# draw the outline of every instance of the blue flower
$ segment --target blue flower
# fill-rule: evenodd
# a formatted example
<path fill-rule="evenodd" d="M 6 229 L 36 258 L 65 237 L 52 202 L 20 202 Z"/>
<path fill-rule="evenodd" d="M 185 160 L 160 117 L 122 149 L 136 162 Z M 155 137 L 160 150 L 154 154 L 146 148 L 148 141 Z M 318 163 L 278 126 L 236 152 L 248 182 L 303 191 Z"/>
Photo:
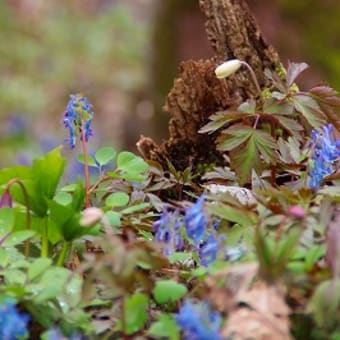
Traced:
<path fill-rule="evenodd" d="M 312 141 L 312 158 L 310 164 L 309 175 L 309 179 L 308 186 L 313 190 L 317 190 L 321 186 L 323 178 L 329 175 L 333 172 L 333 162 L 337 160 L 340 156 L 340 140 L 333 140 L 331 135 L 333 128 L 332 124 L 328 124 L 323 127 L 322 131 L 313 130 L 311 135 Z"/>
<path fill-rule="evenodd" d="M 11 300 L 7 300 L 2 304 L 0 306 L 0 339 L 5 340 L 14 340 L 20 337 L 26 336 L 28 332 L 27 325 L 29 321 L 29 316 L 25 314 L 19 314 L 16 308 L 15 303 Z"/>
<path fill-rule="evenodd" d="M 71 98 L 64 113 L 63 121 L 64 127 L 69 130 L 69 137 L 65 140 L 67 140 L 71 149 L 75 148 L 76 140 L 77 136 L 80 135 L 81 140 L 83 135 L 86 143 L 92 135 L 92 130 L 91 125 L 93 117 L 92 106 L 89 102 L 87 98 L 80 94 L 79 94 L 69 96 Z"/>
<path fill-rule="evenodd" d="M 199 247 L 198 252 L 199 257 L 201 265 L 206 266 L 210 265 L 212 263 L 216 260 L 219 249 L 219 243 L 217 239 L 214 235 L 210 234 L 207 238 Z"/>
<path fill-rule="evenodd" d="M 162 214 L 159 220 L 155 222 L 153 226 L 155 231 L 155 241 L 162 243 L 164 247 L 163 251 L 164 255 L 169 256 L 174 252 L 183 250 L 184 246 L 184 242 L 180 230 L 181 223 L 180 225 L 179 215 L 178 211 L 172 212 L 165 209 Z"/>
<path fill-rule="evenodd" d="M 179 312 L 175 317 L 176 322 L 179 327 L 183 333 L 183 339 L 188 340 L 217 340 L 221 339 L 219 332 L 220 327 L 221 323 L 221 317 L 220 313 L 211 310 L 209 304 L 205 302 L 201 302 L 195 304 L 187 300 L 182 306 Z"/>
<path fill-rule="evenodd" d="M 193 242 L 195 246 L 199 246 L 200 242 L 204 239 L 204 235 L 206 230 L 206 228 L 208 221 L 206 216 L 204 212 L 203 205 L 206 198 L 202 195 L 192 207 L 186 209 L 185 214 L 185 224 L 187 235 Z"/>

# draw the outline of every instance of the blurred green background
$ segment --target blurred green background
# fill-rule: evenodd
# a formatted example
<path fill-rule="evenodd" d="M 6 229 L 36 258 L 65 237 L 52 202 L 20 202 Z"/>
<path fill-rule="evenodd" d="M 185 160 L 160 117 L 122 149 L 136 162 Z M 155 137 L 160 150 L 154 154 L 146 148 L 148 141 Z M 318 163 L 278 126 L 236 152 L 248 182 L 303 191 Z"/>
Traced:
<path fill-rule="evenodd" d="M 62 115 L 70 94 L 80 92 L 86 95 L 94 107 L 94 139 L 90 142 L 93 151 L 99 145 L 112 145 L 119 149 L 126 148 L 133 150 L 140 134 L 152 136 L 158 141 L 167 136 L 167 115 L 161 111 L 165 96 L 171 87 L 178 63 L 183 60 L 205 58 L 212 55 L 204 31 L 204 19 L 195 0 L 58 0 L 54 1 L 38 0 L 1 0 L 0 5 L 0 149 L 2 166 L 12 162 L 29 162 L 31 158 L 63 142 L 66 135 L 61 123 Z M 303 85 L 307 87 L 324 80 L 340 90 L 340 2 L 336 0 L 252 0 L 248 1 L 269 41 L 278 49 L 284 63 L 289 59 L 293 61 L 305 61 L 312 66 L 306 75 Z"/>

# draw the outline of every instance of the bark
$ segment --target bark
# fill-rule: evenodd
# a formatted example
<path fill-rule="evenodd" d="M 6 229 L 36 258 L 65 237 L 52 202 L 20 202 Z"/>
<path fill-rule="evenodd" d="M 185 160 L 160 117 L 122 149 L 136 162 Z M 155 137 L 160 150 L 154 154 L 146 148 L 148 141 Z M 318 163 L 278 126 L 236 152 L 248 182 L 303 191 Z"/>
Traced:
<path fill-rule="evenodd" d="M 214 70 L 218 64 L 228 59 L 237 58 L 248 62 L 254 70 L 261 87 L 270 86 L 269 80 L 264 77 L 264 70 L 268 68 L 274 70 L 279 64 L 279 59 L 275 49 L 266 43 L 252 14 L 245 0 L 200 0 L 200 6 L 207 19 L 206 24 L 207 36 L 216 55 L 213 59 L 181 62 L 179 69 L 178 76 L 174 81 L 174 85 L 167 97 L 164 110 L 170 114 L 169 129 L 169 139 L 158 146 L 149 138 L 142 136 L 136 145 L 144 158 L 160 162 L 167 169 L 167 159 L 179 170 L 183 170 L 188 166 L 195 168 L 199 165 L 215 163 L 221 165 L 224 161 L 223 156 L 216 150 L 215 141 L 215 135 L 198 134 L 198 130 L 208 121 L 209 116 L 216 112 L 237 106 L 248 98 L 257 96 L 256 88 L 247 70 L 243 68 L 234 75 L 227 79 L 222 81 L 216 78 Z"/>

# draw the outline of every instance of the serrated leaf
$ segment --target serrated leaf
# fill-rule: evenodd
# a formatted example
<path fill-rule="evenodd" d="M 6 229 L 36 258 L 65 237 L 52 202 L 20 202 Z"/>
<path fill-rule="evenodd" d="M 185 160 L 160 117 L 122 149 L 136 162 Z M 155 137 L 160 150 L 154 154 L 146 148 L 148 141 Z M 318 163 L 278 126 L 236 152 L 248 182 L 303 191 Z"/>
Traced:
<path fill-rule="evenodd" d="M 321 128 L 321 126 L 325 124 L 325 120 L 320 110 L 320 108 L 317 102 L 311 97 L 306 95 L 300 95 L 293 96 L 292 101 L 293 103 L 296 111 L 300 113 L 307 121 L 313 128 Z"/>
<path fill-rule="evenodd" d="M 235 172 L 238 178 L 240 186 L 246 184 L 250 180 L 252 168 L 259 174 L 262 169 L 262 164 L 259 153 L 257 152 L 256 145 L 253 138 L 250 138 L 247 143 L 238 149 L 237 153 L 231 156 L 231 164 L 232 168 Z"/>
<path fill-rule="evenodd" d="M 247 141 L 251 136 L 253 132 L 254 131 L 250 128 L 245 128 L 237 126 L 235 126 L 223 131 L 223 134 L 217 139 L 218 143 L 218 147 L 217 147 L 219 151 L 229 151 L 234 149 L 238 147 Z"/>
<path fill-rule="evenodd" d="M 304 130 L 303 126 L 299 124 L 296 120 L 290 118 L 284 117 L 286 116 L 277 115 L 276 117 L 278 120 L 280 125 L 292 135 L 296 135 L 296 132 L 302 131 Z"/>
<path fill-rule="evenodd" d="M 240 105 L 238 108 L 238 111 L 242 111 L 240 112 L 251 114 L 255 114 L 256 110 L 256 101 L 254 99 L 250 99 Z"/>
<path fill-rule="evenodd" d="M 237 175 L 241 186 L 250 180 L 252 168 L 258 173 L 262 170 L 263 166 L 260 156 L 261 154 L 265 162 L 275 164 L 277 157 L 275 150 L 277 146 L 274 139 L 266 132 L 249 128 L 244 128 L 236 131 L 236 136 L 232 137 L 232 141 L 227 145 L 227 149 L 235 149 L 235 145 L 239 146 L 238 150 L 230 154 L 232 168 Z M 240 146 L 240 141 L 242 142 L 246 140 L 244 144 Z M 231 133 L 235 135 L 235 130 Z"/>
<path fill-rule="evenodd" d="M 288 65 L 286 78 L 287 82 L 287 86 L 290 87 L 294 82 L 299 75 L 305 70 L 309 67 L 308 64 L 304 63 L 299 63 L 289 62 Z"/>
<path fill-rule="evenodd" d="M 111 194 L 106 198 L 105 203 L 105 205 L 113 208 L 114 207 L 122 207 L 127 205 L 129 201 L 129 195 L 123 192 L 116 192 Z"/>
<path fill-rule="evenodd" d="M 96 153 L 95 154 L 95 158 L 98 163 L 102 166 L 107 164 L 115 158 L 117 153 L 115 149 L 111 147 L 105 147 L 98 149 Z"/>
<path fill-rule="evenodd" d="M 162 281 L 157 281 L 153 291 L 153 294 L 155 299 L 158 304 L 163 304 L 173 302 L 175 302 L 182 298 L 187 292 L 187 287 L 184 285 L 176 282 L 172 280 L 160 280 Z"/>

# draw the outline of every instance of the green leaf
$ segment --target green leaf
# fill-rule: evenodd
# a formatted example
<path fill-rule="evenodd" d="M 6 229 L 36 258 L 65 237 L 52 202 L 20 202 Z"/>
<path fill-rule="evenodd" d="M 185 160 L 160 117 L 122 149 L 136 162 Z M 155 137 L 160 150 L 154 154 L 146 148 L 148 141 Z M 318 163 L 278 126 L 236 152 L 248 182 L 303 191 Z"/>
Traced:
<path fill-rule="evenodd" d="M 172 316 L 167 314 L 161 313 L 163 314 L 160 314 L 157 321 L 153 323 L 148 331 L 148 334 L 154 337 L 163 339 L 164 338 L 171 340 L 179 340 L 180 338 L 180 333 L 177 325 Z"/>
<path fill-rule="evenodd" d="M 142 203 L 130 206 L 131 207 L 126 208 L 121 211 L 122 214 L 131 214 L 140 211 L 145 210 L 145 209 L 150 207 L 152 205 L 149 203 L 144 202 L 146 203 Z"/>
<path fill-rule="evenodd" d="M 61 147 L 58 147 L 47 154 L 42 158 L 34 160 L 32 168 L 33 174 L 34 179 L 33 180 L 35 190 L 33 194 L 33 199 L 30 200 L 31 208 L 37 215 L 42 217 L 46 215 L 48 207 L 46 200 L 51 199 L 55 196 L 57 187 L 63 173 L 66 161 L 61 155 Z"/>
<path fill-rule="evenodd" d="M 157 281 L 153 291 L 153 294 L 155 299 L 158 304 L 163 304 L 173 302 L 175 302 L 182 298 L 187 292 L 187 287 L 184 285 L 176 282 L 172 280 L 160 280 L 162 281 Z"/>
<path fill-rule="evenodd" d="M 233 207 L 229 205 L 217 203 L 211 207 L 212 212 L 219 217 L 232 222 L 237 223 L 242 226 L 244 227 L 248 227 L 253 225 L 257 223 L 257 218 L 256 214 L 249 210 Z"/>
<path fill-rule="evenodd" d="M 232 137 L 223 143 L 224 147 L 224 150 L 230 150 L 238 147 L 237 152 L 231 153 L 231 166 L 237 175 L 239 180 L 240 186 L 250 181 L 252 168 L 258 173 L 262 172 L 263 166 L 260 156 L 261 155 L 265 162 L 275 164 L 277 157 L 275 150 L 277 146 L 274 139 L 266 132 L 249 128 L 236 129 L 238 130 L 233 129 L 231 132 Z M 229 143 L 228 147 L 225 149 L 227 143 Z M 228 129 L 226 133 L 230 133 Z"/>
<path fill-rule="evenodd" d="M 48 258 L 37 258 L 39 259 L 35 259 L 30 265 L 28 269 L 28 276 L 29 280 L 33 280 L 34 279 L 44 272 L 47 268 L 51 266 L 52 262 L 52 260 Z"/>
<path fill-rule="evenodd" d="M 170 263 L 182 262 L 191 259 L 192 255 L 190 252 L 176 252 L 172 254 L 168 257 Z"/>
<path fill-rule="evenodd" d="M 198 132 L 201 133 L 212 133 L 219 129 L 223 126 L 230 122 L 245 118 L 250 116 L 241 112 L 231 111 L 219 111 L 209 117 L 210 122 L 203 126 Z"/>
<path fill-rule="evenodd" d="M 258 152 L 256 147 L 255 140 L 252 138 L 250 138 L 246 145 L 239 148 L 238 153 L 231 157 L 231 167 L 235 172 L 238 178 L 240 185 L 243 185 L 249 181 L 250 181 L 252 168 L 258 173 L 260 173 L 262 169 L 262 163 Z"/>
<path fill-rule="evenodd" d="M 250 99 L 240 105 L 238 108 L 238 111 L 242 111 L 240 112 L 251 114 L 255 114 L 256 110 L 256 101 L 254 99 Z"/>
<path fill-rule="evenodd" d="M 54 198 L 55 201 L 62 205 L 64 205 L 66 206 L 72 202 L 72 195 L 70 193 L 63 191 L 59 191 Z"/>
<path fill-rule="evenodd" d="M 39 282 L 40 290 L 34 298 L 34 301 L 41 303 L 51 299 L 56 299 L 64 289 L 67 281 L 71 275 L 70 271 L 64 268 L 58 267 L 53 267 L 48 269 L 44 272 L 40 281 Z"/>
<path fill-rule="evenodd" d="M 149 166 L 141 157 L 137 156 L 132 153 L 127 151 L 123 151 L 118 154 L 117 161 L 117 169 L 118 169 L 124 172 L 131 173 L 142 173 L 146 171 L 149 167 Z"/>
<path fill-rule="evenodd" d="M 32 237 L 36 234 L 35 231 L 31 230 L 25 230 L 21 231 L 14 232 L 3 242 L 3 246 L 8 247 L 12 247 L 18 245 L 22 243 L 26 240 Z"/>
<path fill-rule="evenodd" d="M 229 151 L 234 149 L 238 147 L 242 144 L 246 142 L 251 136 L 253 132 L 254 131 L 250 128 L 243 128 L 234 126 L 230 128 L 225 130 L 224 130 L 222 135 L 218 138 L 218 150 L 222 151 Z M 231 137 L 229 137 L 225 135 L 229 135 Z"/>
<path fill-rule="evenodd" d="M 129 195 L 123 192 L 115 192 L 111 194 L 106 198 L 105 203 L 106 206 L 114 208 L 115 207 L 122 207 L 127 205 L 129 201 Z"/>
<path fill-rule="evenodd" d="M 98 165 L 95 160 L 91 155 L 88 155 L 88 165 L 91 167 L 97 167 L 98 169 Z M 83 153 L 79 153 L 77 156 L 77 160 L 81 163 L 84 164 L 85 162 L 84 155 Z"/>
<path fill-rule="evenodd" d="M 302 114 L 302 115 L 313 128 L 321 128 L 321 126 L 325 124 L 325 118 L 321 112 L 318 104 L 312 97 L 305 95 L 297 95 L 292 98 L 292 101 L 294 105 L 296 111 Z"/>
<path fill-rule="evenodd" d="M 110 225 L 114 227 L 119 227 L 121 224 L 121 213 L 120 213 L 113 211 L 109 211 L 105 213 L 106 218 L 107 218 Z"/>
<path fill-rule="evenodd" d="M 13 227 L 14 221 L 14 214 L 13 209 L 8 207 L 5 207 L 0 209 L 0 239 L 4 238 L 7 234 L 11 232 Z"/>
<path fill-rule="evenodd" d="M 100 166 L 103 166 L 107 164 L 115 158 L 117 153 L 115 149 L 111 147 L 105 147 L 98 149 L 96 153 L 95 154 L 95 158 L 97 162 L 98 162 Z"/>
<path fill-rule="evenodd" d="M 124 304 L 125 326 L 124 333 L 128 335 L 134 334 L 144 327 L 148 317 L 147 310 L 149 299 L 145 294 L 137 293 L 129 297 L 125 298 Z"/>

